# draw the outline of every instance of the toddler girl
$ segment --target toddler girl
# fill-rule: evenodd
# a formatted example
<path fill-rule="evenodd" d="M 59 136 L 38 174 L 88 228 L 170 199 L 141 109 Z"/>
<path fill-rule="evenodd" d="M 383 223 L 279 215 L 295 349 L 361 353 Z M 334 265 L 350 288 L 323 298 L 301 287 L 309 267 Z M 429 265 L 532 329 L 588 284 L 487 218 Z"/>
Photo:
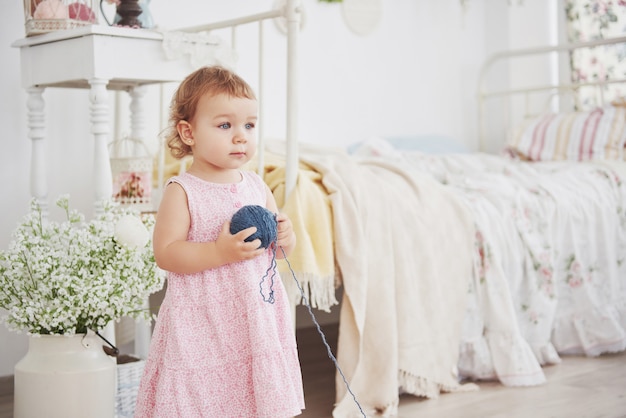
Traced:
<path fill-rule="evenodd" d="M 181 83 L 172 100 L 167 144 L 176 159 L 193 154 L 193 162 L 184 174 L 171 178 L 166 185 L 156 219 L 153 242 L 155 259 L 160 268 L 168 271 L 166 295 L 160 308 L 138 395 L 135 417 L 278 418 L 299 415 L 304 407 L 301 372 L 288 299 L 278 275 L 274 281 L 274 304 L 264 302 L 258 286 L 271 264 L 272 250 L 260 248 L 260 240 L 243 241 L 257 230 L 253 226 L 234 234 L 229 233 L 230 219 L 239 208 L 246 205 L 260 205 L 277 214 L 278 208 L 271 192 L 256 173 L 240 169 L 256 154 L 257 101 L 251 87 L 232 71 L 219 67 L 204 67 L 191 74 Z M 297 242 L 291 222 L 285 214 L 278 213 L 277 244 L 289 255 Z M 283 252 L 278 250 L 275 255 L 282 258 Z"/>

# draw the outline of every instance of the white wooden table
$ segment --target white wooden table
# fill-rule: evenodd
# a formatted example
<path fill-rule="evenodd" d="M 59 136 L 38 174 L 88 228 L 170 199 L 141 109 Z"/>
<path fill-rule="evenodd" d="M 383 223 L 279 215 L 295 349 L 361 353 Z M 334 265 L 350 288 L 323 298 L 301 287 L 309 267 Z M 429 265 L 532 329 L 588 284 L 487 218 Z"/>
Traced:
<path fill-rule="evenodd" d="M 11 45 L 20 49 L 21 65 L 21 85 L 28 93 L 28 135 L 33 144 L 31 166 L 31 193 L 45 208 L 48 189 L 45 176 L 46 168 L 44 154 L 45 126 L 43 93 L 46 87 L 89 89 L 91 131 L 94 135 L 95 147 L 93 174 L 95 182 L 95 201 L 111 198 L 112 192 L 112 182 L 108 151 L 110 112 L 107 97 L 107 90 L 127 90 L 131 97 L 131 136 L 135 139 L 144 139 L 144 118 L 141 100 L 144 92 L 141 86 L 149 84 L 180 81 L 193 70 L 185 60 L 167 60 L 162 47 L 163 34 L 149 30 L 93 25 L 74 29 L 57 31 L 18 40 Z"/>

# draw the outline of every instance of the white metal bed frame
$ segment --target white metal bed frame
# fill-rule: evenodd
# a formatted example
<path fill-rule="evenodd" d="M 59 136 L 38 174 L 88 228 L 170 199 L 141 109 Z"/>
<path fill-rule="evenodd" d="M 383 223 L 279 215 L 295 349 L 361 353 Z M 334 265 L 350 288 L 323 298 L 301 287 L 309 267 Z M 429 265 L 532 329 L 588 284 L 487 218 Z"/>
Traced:
<path fill-rule="evenodd" d="M 559 96 L 565 93 L 574 93 L 581 87 L 601 87 L 611 84 L 622 83 L 626 82 L 626 76 L 610 80 L 576 83 L 566 82 L 554 84 L 532 86 L 521 88 L 511 88 L 499 90 L 489 90 L 486 85 L 489 71 L 497 62 L 508 62 L 515 58 L 545 55 L 558 52 L 571 52 L 575 50 L 622 43 L 626 43 L 626 36 L 606 39 L 534 48 L 530 48 L 499 52 L 490 56 L 482 66 L 479 75 L 477 100 L 478 106 L 479 150 L 485 151 L 487 145 L 485 115 L 486 102 L 491 99 L 509 97 L 517 95 L 524 95 L 527 114 L 529 107 L 529 96 L 534 93 L 548 93 Z M 601 102 L 605 103 L 601 88 L 600 88 Z M 508 107 L 504 114 L 508 116 Z"/>

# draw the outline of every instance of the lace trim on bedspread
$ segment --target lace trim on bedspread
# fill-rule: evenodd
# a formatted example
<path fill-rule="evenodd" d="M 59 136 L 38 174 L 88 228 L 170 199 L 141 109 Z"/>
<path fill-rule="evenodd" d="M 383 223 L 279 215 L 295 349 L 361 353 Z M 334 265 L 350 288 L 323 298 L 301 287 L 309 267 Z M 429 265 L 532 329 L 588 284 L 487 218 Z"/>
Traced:
<path fill-rule="evenodd" d="M 198 68 L 207 65 L 214 65 L 218 64 L 228 68 L 234 69 L 238 59 L 236 52 L 224 43 L 220 37 L 211 34 L 207 32 L 191 33 L 179 31 L 163 31 L 162 47 L 167 60 L 178 60 L 188 55 L 192 68 Z"/>
<path fill-rule="evenodd" d="M 547 365 L 557 364 L 561 363 L 561 359 L 555 347 L 551 342 L 536 344 L 531 343 L 530 346 L 532 350 L 540 365 L 544 366 Z"/>
<path fill-rule="evenodd" d="M 424 377 L 414 375 L 400 369 L 398 377 L 400 389 L 404 393 L 412 394 L 412 395 L 425 397 L 430 399 L 434 399 L 438 398 L 441 392 L 466 392 L 479 390 L 479 387 L 473 383 L 458 384 L 452 385 L 440 384 Z"/>
<path fill-rule="evenodd" d="M 622 302 L 619 306 L 607 306 L 603 308 L 596 308 L 558 317 L 556 320 L 552 339 L 557 351 L 562 354 L 575 355 L 598 356 L 602 354 L 622 351 L 626 350 L 626 307 Z"/>
<path fill-rule="evenodd" d="M 530 386 L 545 383 L 545 376 L 538 361 L 529 345 L 521 336 L 498 333 L 486 333 L 485 338 L 462 341 L 459 360 L 459 370 L 461 377 L 474 380 L 489 380 L 498 379 L 504 386 Z"/>
<path fill-rule="evenodd" d="M 490 351 L 486 339 L 482 338 L 469 342 L 463 342 L 460 346 L 460 354 L 458 367 L 460 375 L 464 378 L 468 378 L 476 380 L 494 380 L 498 378 L 494 369 Z"/>

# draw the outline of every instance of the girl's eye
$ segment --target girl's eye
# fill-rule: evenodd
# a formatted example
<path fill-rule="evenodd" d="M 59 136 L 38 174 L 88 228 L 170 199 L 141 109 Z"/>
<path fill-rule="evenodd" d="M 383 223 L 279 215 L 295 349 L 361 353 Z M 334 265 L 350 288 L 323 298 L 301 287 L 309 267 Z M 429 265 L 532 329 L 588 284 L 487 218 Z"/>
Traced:
<path fill-rule="evenodd" d="M 246 129 L 252 129 L 256 126 L 252 123 L 247 123 L 245 126 Z"/>
<path fill-rule="evenodd" d="M 231 127 L 230 123 L 226 122 L 217 126 L 220 128 L 223 129 L 229 129 Z"/>

